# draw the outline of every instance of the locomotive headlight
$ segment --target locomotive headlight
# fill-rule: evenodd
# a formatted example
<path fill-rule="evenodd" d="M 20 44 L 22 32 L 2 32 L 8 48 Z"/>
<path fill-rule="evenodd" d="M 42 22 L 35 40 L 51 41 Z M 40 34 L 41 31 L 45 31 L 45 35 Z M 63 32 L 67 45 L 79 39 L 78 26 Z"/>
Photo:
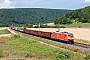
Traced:
<path fill-rule="evenodd" d="M 67 38 L 70 39 L 70 37 Z"/>
<path fill-rule="evenodd" d="M 72 39 L 74 39 L 73 36 Z"/>

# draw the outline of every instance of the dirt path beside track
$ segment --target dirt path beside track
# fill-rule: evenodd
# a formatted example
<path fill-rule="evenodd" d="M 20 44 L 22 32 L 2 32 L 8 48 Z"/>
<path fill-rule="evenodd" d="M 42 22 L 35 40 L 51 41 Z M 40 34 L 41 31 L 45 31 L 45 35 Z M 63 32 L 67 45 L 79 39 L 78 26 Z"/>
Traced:
<path fill-rule="evenodd" d="M 1 34 L 0 37 L 10 37 L 12 35 L 10 34 Z"/>

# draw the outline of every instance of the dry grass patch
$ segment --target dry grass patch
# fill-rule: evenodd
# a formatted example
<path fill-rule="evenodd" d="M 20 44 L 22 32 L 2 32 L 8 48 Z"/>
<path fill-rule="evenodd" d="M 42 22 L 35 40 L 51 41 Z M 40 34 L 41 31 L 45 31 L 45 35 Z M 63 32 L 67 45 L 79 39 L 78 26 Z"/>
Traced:
<path fill-rule="evenodd" d="M 75 39 L 75 42 L 81 42 L 79 43 L 89 44 L 90 46 L 90 41 L 81 39 Z"/>

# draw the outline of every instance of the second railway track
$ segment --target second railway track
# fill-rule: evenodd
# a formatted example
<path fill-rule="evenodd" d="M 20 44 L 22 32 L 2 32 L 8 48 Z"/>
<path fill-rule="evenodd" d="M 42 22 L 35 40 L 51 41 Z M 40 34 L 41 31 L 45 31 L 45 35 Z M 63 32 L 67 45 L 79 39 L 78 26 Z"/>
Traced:
<path fill-rule="evenodd" d="M 90 49 L 90 45 L 77 42 L 74 42 L 74 45 L 77 46 Z"/>

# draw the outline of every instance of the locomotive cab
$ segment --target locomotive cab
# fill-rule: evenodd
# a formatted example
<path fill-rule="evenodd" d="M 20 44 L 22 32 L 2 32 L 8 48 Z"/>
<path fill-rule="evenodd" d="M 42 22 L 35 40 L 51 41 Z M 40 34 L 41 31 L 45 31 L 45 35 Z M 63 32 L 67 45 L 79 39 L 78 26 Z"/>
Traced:
<path fill-rule="evenodd" d="M 68 33 L 68 39 L 69 43 L 74 44 L 74 37 L 72 33 Z"/>

